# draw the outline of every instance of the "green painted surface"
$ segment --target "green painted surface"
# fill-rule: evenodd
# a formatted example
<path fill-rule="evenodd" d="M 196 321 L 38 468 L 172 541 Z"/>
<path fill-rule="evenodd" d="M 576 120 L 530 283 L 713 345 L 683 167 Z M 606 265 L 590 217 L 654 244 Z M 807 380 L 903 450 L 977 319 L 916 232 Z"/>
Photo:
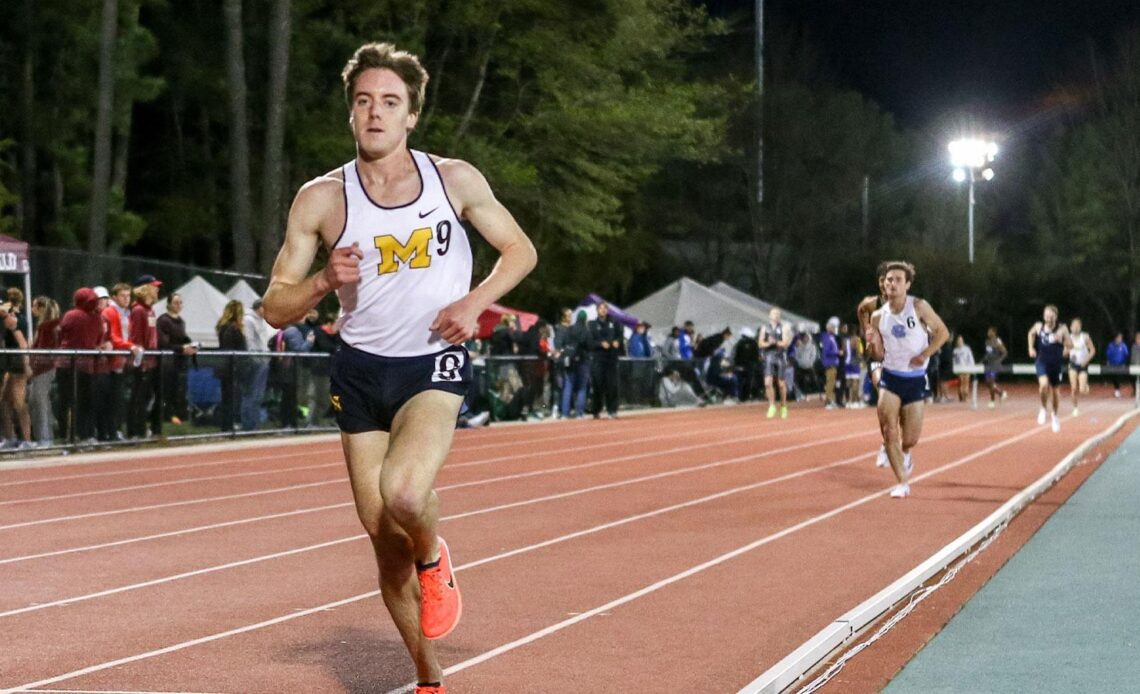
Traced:
<path fill-rule="evenodd" d="M 949 623 L 884 690 L 890 694 L 945 692 L 1065 692 L 1140 692 L 1140 432 L 1136 430 L 981 591 Z"/>

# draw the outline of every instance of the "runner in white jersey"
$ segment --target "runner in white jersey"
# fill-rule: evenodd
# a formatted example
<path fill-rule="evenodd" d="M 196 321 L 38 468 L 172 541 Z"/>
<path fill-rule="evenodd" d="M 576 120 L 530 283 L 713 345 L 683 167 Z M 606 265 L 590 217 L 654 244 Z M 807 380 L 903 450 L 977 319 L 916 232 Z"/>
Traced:
<path fill-rule="evenodd" d="M 886 303 L 872 315 L 870 323 L 874 334 L 869 344 L 883 364 L 880 385 L 878 411 L 881 430 L 889 462 L 898 482 L 890 496 L 903 499 L 910 494 L 909 480 L 912 469 L 911 451 L 917 443 L 921 432 L 925 394 L 927 387 L 926 367 L 929 359 L 949 337 L 948 330 L 941 319 L 927 302 L 907 295 L 915 274 L 913 266 L 907 262 L 894 261 L 887 264 L 883 283 Z"/>
<path fill-rule="evenodd" d="M 1073 407 L 1072 416 L 1079 417 L 1079 395 L 1089 393 L 1088 378 L 1088 366 L 1096 353 L 1096 348 L 1090 336 L 1082 328 L 1082 320 L 1078 317 L 1073 317 L 1070 322 L 1070 328 L 1067 341 L 1069 358 L 1068 371 Z"/>
<path fill-rule="evenodd" d="M 330 364 L 332 406 L 336 413 L 358 515 L 373 544 L 383 599 L 417 668 L 417 694 L 443 693 L 442 672 L 432 642 L 454 629 L 463 610 L 447 546 L 437 535 L 438 497 L 431 487 L 449 451 L 456 420 L 472 370 L 462 343 L 475 334 L 478 315 L 519 282 L 536 264 L 534 247 L 507 210 L 495 198 L 483 176 L 468 163 L 408 150 L 407 139 L 421 112 L 428 75 L 416 57 L 386 44 L 367 44 L 355 52 L 342 73 L 357 153 L 355 160 L 304 185 L 296 196 L 263 305 L 266 320 L 277 328 L 297 320 L 335 289 L 341 301 L 340 345 Z M 501 255 L 485 281 L 471 289 L 471 252 L 461 222 L 468 222 Z M 314 275 L 307 274 L 321 244 L 331 249 L 327 265 Z"/>

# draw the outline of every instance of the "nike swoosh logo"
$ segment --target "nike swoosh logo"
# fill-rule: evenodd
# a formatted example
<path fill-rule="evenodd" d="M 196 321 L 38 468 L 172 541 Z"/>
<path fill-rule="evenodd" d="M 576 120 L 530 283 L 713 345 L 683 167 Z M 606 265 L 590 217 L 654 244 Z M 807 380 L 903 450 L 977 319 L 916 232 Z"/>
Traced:
<path fill-rule="evenodd" d="M 427 212 L 422 212 L 418 213 L 418 217 L 422 219 L 428 216 L 438 209 L 438 205 L 437 207 L 432 209 Z"/>

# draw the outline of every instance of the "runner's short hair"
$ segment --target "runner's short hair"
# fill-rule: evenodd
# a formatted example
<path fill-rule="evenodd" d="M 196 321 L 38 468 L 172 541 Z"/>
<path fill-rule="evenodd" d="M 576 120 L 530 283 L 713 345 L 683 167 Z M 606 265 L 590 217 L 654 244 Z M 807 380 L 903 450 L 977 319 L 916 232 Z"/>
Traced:
<path fill-rule="evenodd" d="M 916 271 L 914 265 L 908 262 L 899 260 L 887 261 L 880 265 L 881 271 L 880 277 L 885 277 L 890 271 L 897 270 L 903 271 L 908 282 L 913 282 L 916 275 Z"/>
<path fill-rule="evenodd" d="M 360 74 L 369 69 L 390 69 L 406 84 L 409 96 L 409 113 L 419 115 L 424 103 L 426 86 L 429 76 L 416 55 L 397 49 L 392 43 L 370 43 L 359 47 L 346 64 L 342 72 L 346 102 L 351 110 L 353 101 L 356 81 Z"/>

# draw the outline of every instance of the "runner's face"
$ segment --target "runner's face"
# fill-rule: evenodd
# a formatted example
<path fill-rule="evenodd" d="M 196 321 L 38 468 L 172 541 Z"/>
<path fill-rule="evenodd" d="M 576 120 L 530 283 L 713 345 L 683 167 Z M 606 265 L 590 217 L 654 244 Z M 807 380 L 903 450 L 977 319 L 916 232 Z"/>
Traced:
<path fill-rule="evenodd" d="M 409 98 L 407 85 L 391 70 L 384 68 L 374 68 L 363 71 L 356 79 L 350 122 L 360 153 L 372 158 L 380 158 L 405 147 L 408 132 L 415 127 L 418 116 L 409 112 Z"/>
<path fill-rule="evenodd" d="M 885 289 L 885 295 L 889 298 L 896 298 L 905 297 L 910 286 L 910 282 L 907 281 L 905 272 L 901 270 L 891 270 L 885 276 L 883 281 Z"/>
<path fill-rule="evenodd" d="M 1070 328 L 1071 332 L 1077 333 L 1081 332 L 1082 327 L 1082 323 L 1079 319 L 1075 319 L 1071 321 Z"/>
<path fill-rule="evenodd" d="M 1045 309 L 1043 316 L 1044 323 L 1050 327 L 1056 324 L 1057 318 L 1057 313 L 1051 309 Z"/>

